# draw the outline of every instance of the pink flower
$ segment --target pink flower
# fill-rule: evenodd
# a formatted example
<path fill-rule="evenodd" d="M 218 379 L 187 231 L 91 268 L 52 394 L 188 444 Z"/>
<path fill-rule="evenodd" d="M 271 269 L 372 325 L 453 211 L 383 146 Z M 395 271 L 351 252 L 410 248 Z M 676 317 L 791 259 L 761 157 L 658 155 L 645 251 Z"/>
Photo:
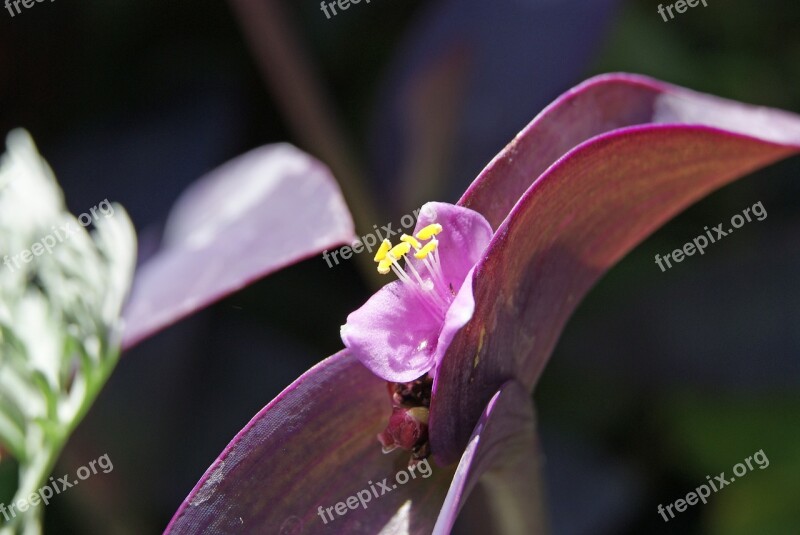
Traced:
<path fill-rule="evenodd" d="M 482 215 L 469 209 L 443 203 L 430 202 L 422 207 L 415 232 L 416 237 L 404 235 L 403 241 L 387 252 L 389 241 L 384 242 L 383 252 L 390 256 L 382 262 L 387 263 L 394 250 L 407 263 L 404 269 L 398 261 L 388 263 L 400 279 L 388 284 L 371 297 L 364 306 L 349 315 L 346 324 L 341 328 L 343 342 L 350 352 L 377 376 L 392 382 L 409 382 L 429 372 L 441 358 L 455 334 L 472 316 L 474 305 L 470 273 L 493 236 L 492 228 Z M 440 230 L 434 235 L 431 229 Z"/>

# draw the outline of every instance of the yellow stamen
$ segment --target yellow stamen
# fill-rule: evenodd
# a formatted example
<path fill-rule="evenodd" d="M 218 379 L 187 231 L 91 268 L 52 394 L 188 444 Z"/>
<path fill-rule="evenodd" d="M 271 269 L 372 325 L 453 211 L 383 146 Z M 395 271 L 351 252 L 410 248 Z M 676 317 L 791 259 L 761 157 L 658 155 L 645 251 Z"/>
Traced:
<path fill-rule="evenodd" d="M 391 271 L 391 267 L 394 261 L 394 259 L 389 258 L 385 258 L 379 262 L 377 270 L 379 273 L 384 275 L 389 273 Z"/>
<path fill-rule="evenodd" d="M 426 258 L 430 253 L 437 249 L 438 245 L 438 240 L 434 239 L 429 242 L 421 249 L 415 253 L 414 257 L 421 260 Z"/>
<path fill-rule="evenodd" d="M 427 226 L 417 232 L 416 237 L 421 240 L 425 241 L 438 234 L 442 231 L 442 227 L 439 223 L 435 223 Z"/>
<path fill-rule="evenodd" d="M 395 246 L 389 251 L 388 256 L 392 257 L 396 260 L 399 260 L 409 252 L 411 248 L 410 244 L 406 242 L 402 242 Z"/>
<path fill-rule="evenodd" d="M 403 242 L 394 247 L 383 255 L 383 258 L 379 260 L 379 264 L 377 269 L 380 274 L 388 274 L 392 267 L 398 260 L 402 258 L 410 251 L 411 245 L 407 243 Z M 386 239 L 381 246 L 383 249 L 384 244 L 389 243 Z"/>
<path fill-rule="evenodd" d="M 392 247 L 391 243 L 388 239 L 384 239 L 375 255 L 374 260 L 375 262 L 379 262 L 385 259 L 387 254 Z"/>
<path fill-rule="evenodd" d="M 414 247 L 415 250 L 419 250 L 422 246 L 422 245 L 417 239 L 412 236 L 405 234 L 403 234 L 400 238 L 401 242 L 409 243 L 410 245 Z"/>

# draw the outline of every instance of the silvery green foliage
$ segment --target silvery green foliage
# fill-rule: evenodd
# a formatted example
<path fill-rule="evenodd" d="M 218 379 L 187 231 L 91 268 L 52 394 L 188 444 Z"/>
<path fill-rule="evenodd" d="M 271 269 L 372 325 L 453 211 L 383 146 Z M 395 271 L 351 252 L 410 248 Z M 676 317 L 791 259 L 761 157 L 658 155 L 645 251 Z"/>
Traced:
<path fill-rule="evenodd" d="M 37 490 L 47 478 L 60 451 L 74 428 L 86 412 L 113 368 L 119 355 L 120 321 L 121 309 L 132 280 L 136 247 L 135 231 L 122 206 L 113 205 L 113 215 L 95 219 L 90 233 L 66 210 L 62 193 L 50 168 L 40 155 L 27 131 L 16 130 L 7 137 L 7 151 L 0 161 L 0 264 L 0 446 L 19 462 L 19 484 L 16 499 L 24 497 Z M 17 516 L 12 523 L 3 526 L 4 519 L 0 516 L 0 533 L 38 533 L 42 505 Z M 49 235 L 56 244 L 39 255 L 27 255 L 27 263 L 18 255 Z"/>

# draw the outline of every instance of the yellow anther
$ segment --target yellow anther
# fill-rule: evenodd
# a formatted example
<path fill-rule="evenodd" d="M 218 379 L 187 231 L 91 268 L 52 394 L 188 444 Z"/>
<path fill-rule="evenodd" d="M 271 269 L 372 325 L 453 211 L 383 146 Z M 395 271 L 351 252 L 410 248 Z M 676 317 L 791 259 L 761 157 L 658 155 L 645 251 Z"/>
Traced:
<path fill-rule="evenodd" d="M 438 247 L 438 241 L 434 238 L 429 242 L 421 249 L 414 254 L 415 258 L 420 259 L 424 259 L 432 252 Z"/>
<path fill-rule="evenodd" d="M 379 262 L 377 270 L 380 274 L 388 274 L 391 269 L 391 265 L 393 264 L 395 260 L 391 258 L 385 258 Z"/>
<path fill-rule="evenodd" d="M 442 227 L 439 223 L 435 223 L 427 226 L 420 230 L 416 235 L 417 238 L 424 241 L 429 239 L 438 234 L 442 231 Z"/>
<path fill-rule="evenodd" d="M 384 239 L 375 255 L 374 260 L 375 262 L 379 262 L 385 259 L 387 254 L 392 247 L 391 243 L 388 239 Z"/>
<path fill-rule="evenodd" d="M 379 254 L 375 256 L 378 263 L 377 271 L 381 274 L 388 274 L 393 264 L 403 257 L 410 251 L 411 247 L 410 243 L 403 242 L 391 248 L 390 250 L 384 251 L 384 248 L 391 245 L 388 240 L 384 240 L 378 252 L 382 258 L 378 259 Z"/>
<path fill-rule="evenodd" d="M 417 239 L 412 236 L 405 234 L 403 234 L 400 238 L 401 242 L 409 243 L 415 250 L 419 250 L 422 246 L 422 245 Z"/>
<path fill-rule="evenodd" d="M 395 246 L 389 251 L 388 256 L 392 257 L 397 260 L 398 260 L 404 256 L 411 250 L 411 246 L 408 242 L 402 242 Z"/>

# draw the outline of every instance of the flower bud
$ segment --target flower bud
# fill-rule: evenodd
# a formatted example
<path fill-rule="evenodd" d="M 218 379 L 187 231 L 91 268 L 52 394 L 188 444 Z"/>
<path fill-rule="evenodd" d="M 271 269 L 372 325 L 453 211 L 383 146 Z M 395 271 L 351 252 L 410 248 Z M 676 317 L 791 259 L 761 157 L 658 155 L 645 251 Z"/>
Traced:
<path fill-rule="evenodd" d="M 399 407 L 394 407 L 388 425 L 384 431 L 377 436 L 382 445 L 384 452 L 389 452 L 398 447 L 407 451 L 418 450 L 428 441 L 428 421 L 429 409 L 422 407 L 407 408 Z"/>

